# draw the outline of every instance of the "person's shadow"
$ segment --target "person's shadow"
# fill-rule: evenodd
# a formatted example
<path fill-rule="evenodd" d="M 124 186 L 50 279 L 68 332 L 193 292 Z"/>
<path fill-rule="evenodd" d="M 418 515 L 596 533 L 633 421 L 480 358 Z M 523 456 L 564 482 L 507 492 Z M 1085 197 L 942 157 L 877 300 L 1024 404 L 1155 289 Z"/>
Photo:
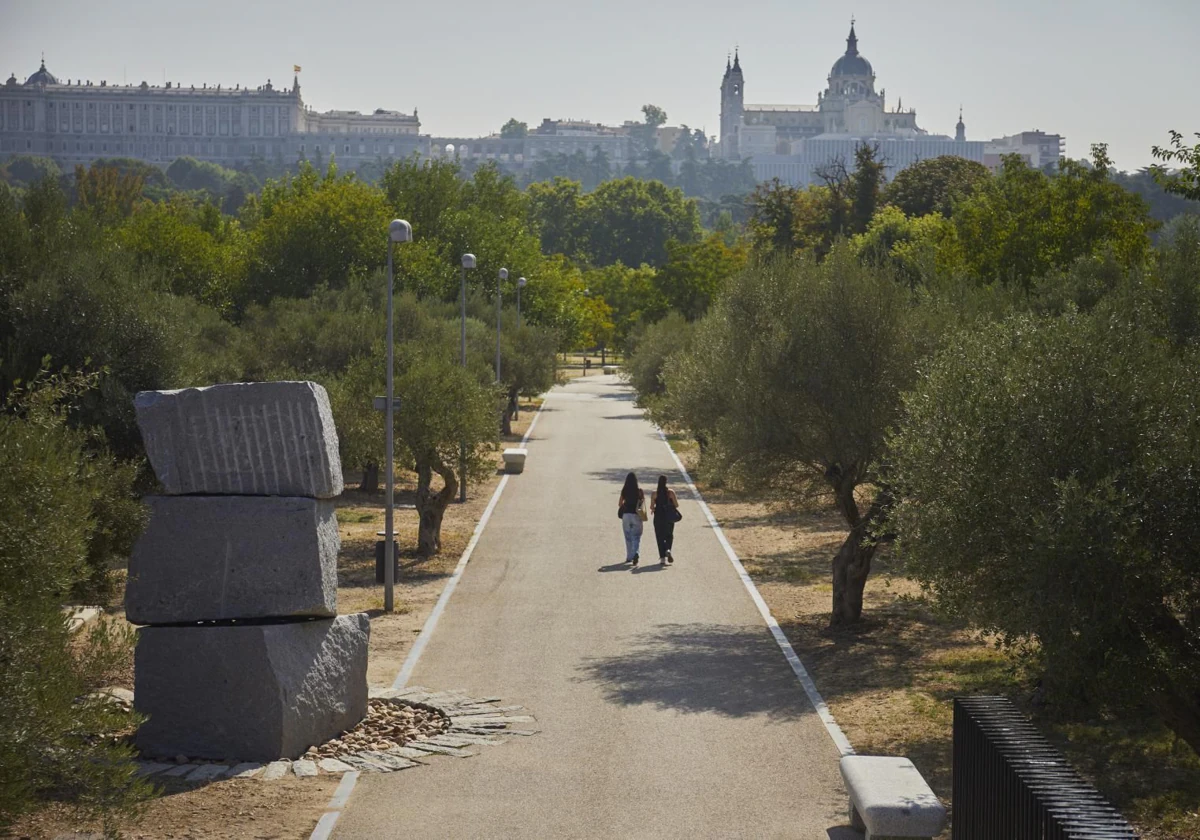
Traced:
<path fill-rule="evenodd" d="M 629 563 L 619 563 L 605 566 L 601 566 L 598 570 L 598 572 L 613 572 L 626 570 L 630 568 Z"/>

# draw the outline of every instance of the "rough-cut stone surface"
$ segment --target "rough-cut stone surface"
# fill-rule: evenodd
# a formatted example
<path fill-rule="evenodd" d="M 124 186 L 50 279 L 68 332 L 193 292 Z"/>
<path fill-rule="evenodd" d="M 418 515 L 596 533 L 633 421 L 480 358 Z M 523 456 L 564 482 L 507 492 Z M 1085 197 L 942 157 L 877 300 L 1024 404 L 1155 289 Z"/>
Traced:
<path fill-rule="evenodd" d="M 867 832 L 867 837 L 886 838 L 896 837 L 933 838 L 944 829 L 947 817 L 945 808 L 909 759 L 901 757 L 848 755 L 840 758 L 840 768 L 850 799 L 852 822 L 857 815 Z"/>
<path fill-rule="evenodd" d="M 268 382 L 219 385 L 171 391 L 148 391 L 137 394 L 134 404 L 146 451 L 157 476 L 168 494 L 219 494 L 335 497 L 344 490 L 336 431 L 325 389 L 313 382 Z"/>
<path fill-rule="evenodd" d="M 179 752 L 191 757 L 261 761 L 300 757 L 313 744 L 320 744 L 358 723 L 367 707 L 366 669 L 370 621 L 364 613 L 334 618 L 276 624 L 217 626 L 149 627 L 140 629 L 135 656 L 135 708 L 149 718 L 137 732 L 137 744 L 144 755 L 168 755 Z"/>
<path fill-rule="evenodd" d="M 149 512 L 149 524 L 131 554 L 126 592 L 126 619 L 136 624 L 164 624 L 212 620 L 307 616 L 330 617 L 336 614 L 337 571 L 336 563 L 340 542 L 333 502 L 298 497 L 222 496 L 153 496 L 145 499 Z"/>

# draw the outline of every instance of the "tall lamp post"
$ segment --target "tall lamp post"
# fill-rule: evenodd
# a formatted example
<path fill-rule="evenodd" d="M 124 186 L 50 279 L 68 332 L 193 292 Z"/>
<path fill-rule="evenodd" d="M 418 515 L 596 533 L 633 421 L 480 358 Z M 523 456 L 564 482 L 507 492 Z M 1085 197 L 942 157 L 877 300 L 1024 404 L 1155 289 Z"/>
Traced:
<path fill-rule="evenodd" d="M 517 292 L 516 327 L 519 332 L 521 325 L 521 292 L 527 282 L 526 277 L 519 277 L 517 281 Z M 519 417 L 519 394 L 513 412 L 514 419 Z"/>
<path fill-rule="evenodd" d="M 527 283 L 527 280 L 524 276 L 517 279 L 517 307 L 516 326 L 519 331 L 521 324 L 521 291 Z"/>
<path fill-rule="evenodd" d="M 465 370 L 467 366 L 466 337 L 466 270 L 476 268 L 476 256 L 470 253 L 464 253 L 461 258 L 460 278 L 461 282 L 460 297 L 460 340 L 461 366 Z M 460 479 L 459 502 L 464 504 L 466 500 L 466 448 L 465 442 L 460 445 Z"/>
<path fill-rule="evenodd" d="M 384 578 L 385 586 L 384 609 L 388 614 L 394 611 L 395 556 L 394 529 L 394 391 L 393 371 L 394 363 L 393 304 L 393 249 L 396 243 L 406 243 L 412 240 L 411 226 L 406 220 L 395 219 L 389 224 L 387 265 L 388 283 L 386 313 L 387 320 L 386 335 L 386 354 L 387 358 L 385 422 L 386 428 L 386 496 L 385 515 Z"/>
<path fill-rule="evenodd" d="M 499 385 L 501 380 L 501 340 L 502 284 L 508 277 L 508 272 L 506 268 L 499 268 L 496 301 L 496 363 L 495 368 L 496 384 Z"/>

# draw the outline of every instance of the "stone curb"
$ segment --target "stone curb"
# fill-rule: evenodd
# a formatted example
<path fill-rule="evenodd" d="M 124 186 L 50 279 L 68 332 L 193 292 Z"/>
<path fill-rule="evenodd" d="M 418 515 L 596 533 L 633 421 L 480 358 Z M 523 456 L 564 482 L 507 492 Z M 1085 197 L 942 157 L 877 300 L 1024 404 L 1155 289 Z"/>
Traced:
<path fill-rule="evenodd" d="M 208 782 L 228 778 L 251 779 L 268 782 L 288 777 L 309 778 L 333 775 L 340 776 L 347 772 L 388 773 L 419 766 L 437 757 L 469 758 L 477 755 L 476 747 L 499 745 L 506 741 L 505 735 L 530 736 L 540 731 L 528 727 L 537 720 L 519 705 L 499 706 L 500 697 L 472 698 L 463 691 L 434 692 L 422 687 L 409 687 L 403 690 L 385 689 L 370 689 L 368 698 L 398 701 L 406 705 L 420 705 L 435 709 L 451 721 L 448 729 L 433 735 L 422 736 L 385 752 L 368 751 L 340 754 L 332 758 L 284 760 L 267 763 L 245 762 L 167 764 L 146 760 L 136 761 L 139 777 L 171 776 L 194 782 Z M 518 723 L 523 728 L 509 728 Z"/>

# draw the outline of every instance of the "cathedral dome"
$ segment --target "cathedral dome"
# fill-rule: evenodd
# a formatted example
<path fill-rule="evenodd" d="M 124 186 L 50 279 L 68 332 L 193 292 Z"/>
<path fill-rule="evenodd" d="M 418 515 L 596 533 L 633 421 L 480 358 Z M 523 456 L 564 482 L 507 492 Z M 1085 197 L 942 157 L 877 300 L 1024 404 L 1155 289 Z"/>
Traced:
<path fill-rule="evenodd" d="M 55 85 L 60 83 L 47 69 L 43 58 L 40 69 L 30 76 L 25 83 L 27 85 L 46 84 Z"/>
<path fill-rule="evenodd" d="M 847 49 L 845 54 L 836 61 L 830 73 L 830 77 L 853 76 L 874 76 L 871 64 L 858 52 L 856 34 L 852 23 L 850 33 L 847 39 Z"/>

